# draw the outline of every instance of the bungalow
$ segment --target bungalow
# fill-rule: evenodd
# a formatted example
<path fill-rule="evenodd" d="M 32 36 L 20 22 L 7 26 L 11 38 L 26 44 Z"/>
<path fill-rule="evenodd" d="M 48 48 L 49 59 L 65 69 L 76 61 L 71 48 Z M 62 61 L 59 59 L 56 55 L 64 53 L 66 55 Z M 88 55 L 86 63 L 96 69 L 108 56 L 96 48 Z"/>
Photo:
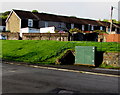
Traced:
<path fill-rule="evenodd" d="M 83 31 L 87 31 L 100 30 L 108 31 L 109 29 L 110 24 L 105 22 L 93 20 L 80 18 L 74 17 L 63 16 L 50 14 L 44 13 L 37 13 L 28 11 L 18 10 L 12 10 L 7 19 L 6 20 L 6 30 L 8 30 L 12 32 L 19 32 L 20 34 L 22 28 L 23 29 L 29 28 L 26 30 L 31 30 L 31 31 L 36 29 L 37 34 L 38 33 L 40 28 L 51 27 L 55 27 L 55 30 L 62 31 L 60 30 L 64 31 L 67 31 L 72 28 L 78 28 Z M 34 30 L 33 32 L 35 32 Z"/>

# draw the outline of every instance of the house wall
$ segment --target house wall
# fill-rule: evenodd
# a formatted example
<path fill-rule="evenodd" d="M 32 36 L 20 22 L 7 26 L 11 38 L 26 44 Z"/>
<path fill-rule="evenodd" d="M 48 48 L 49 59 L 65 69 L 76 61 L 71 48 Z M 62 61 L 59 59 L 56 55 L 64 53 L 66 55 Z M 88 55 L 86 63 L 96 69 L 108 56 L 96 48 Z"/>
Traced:
<path fill-rule="evenodd" d="M 55 33 L 55 27 L 46 27 L 44 28 L 40 28 L 39 33 Z"/>
<path fill-rule="evenodd" d="M 39 28 L 41 28 L 45 27 L 45 21 L 39 21 Z"/>
<path fill-rule="evenodd" d="M 80 28 L 78 29 L 82 30 L 82 24 L 74 24 L 75 29 L 76 28 Z"/>
<path fill-rule="evenodd" d="M 40 28 L 47 27 L 52 27 L 52 26 L 56 27 L 57 30 L 62 30 L 66 29 L 66 24 L 62 22 L 58 22 L 46 21 L 39 21 L 39 26 Z M 47 23 L 47 26 L 44 24 Z"/>
<path fill-rule="evenodd" d="M 25 28 L 28 27 L 28 19 L 22 19 L 21 21 L 22 25 L 21 23 L 21 28 Z"/>
<path fill-rule="evenodd" d="M 40 29 L 38 29 L 26 27 L 27 28 L 21 28 L 20 31 L 20 37 L 22 37 L 22 33 L 40 33 Z"/>
<path fill-rule="evenodd" d="M 16 16 L 14 12 L 13 12 L 10 17 L 6 24 L 6 30 L 10 30 L 12 32 L 20 32 L 20 25 L 21 27 L 20 23 L 20 19 Z"/>

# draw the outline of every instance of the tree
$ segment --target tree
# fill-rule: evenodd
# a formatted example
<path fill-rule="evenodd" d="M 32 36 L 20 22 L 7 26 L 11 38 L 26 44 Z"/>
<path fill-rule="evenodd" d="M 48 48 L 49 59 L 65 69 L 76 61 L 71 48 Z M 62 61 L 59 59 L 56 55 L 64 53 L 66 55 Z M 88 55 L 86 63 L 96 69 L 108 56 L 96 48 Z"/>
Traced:
<path fill-rule="evenodd" d="M 118 21 L 115 19 L 111 20 L 114 22 L 112 23 L 120 24 L 120 20 Z"/>
<path fill-rule="evenodd" d="M 109 22 L 109 20 L 107 19 L 102 20 L 105 22 Z"/>
<path fill-rule="evenodd" d="M 0 13 L 0 18 L 5 19 L 7 18 L 10 13 L 10 11 L 7 11 L 3 13 Z"/>
<path fill-rule="evenodd" d="M 38 13 L 38 11 L 36 10 L 32 10 L 32 12 Z"/>
<path fill-rule="evenodd" d="M 4 16 L 6 16 L 10 14 L 10 11 L 7 11 L 1 14 Z"/>
<path fill-rule="evenodd" d="M 120 24 L 120 22 L 119 20 L 117 24 Z"/>
<path fill-rule="evenodd" d="M 120 19 L 118 22 L 116 19 L 112 19 L 113 23 L 120 24 Z M 107 19 L 102 20 L 105 22 L 111 22 Z"/>

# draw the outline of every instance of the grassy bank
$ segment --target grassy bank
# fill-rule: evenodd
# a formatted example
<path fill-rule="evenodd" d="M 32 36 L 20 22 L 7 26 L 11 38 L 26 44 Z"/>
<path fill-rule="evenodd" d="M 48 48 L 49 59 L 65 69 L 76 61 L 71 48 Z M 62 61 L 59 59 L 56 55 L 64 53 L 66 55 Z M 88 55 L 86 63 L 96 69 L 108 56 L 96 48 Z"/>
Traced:
<path fill-rule="evenodd" d="M 2 55 L 0 57 L 4 58 L 5 59 L 17 61 L 27 62 L 32 63 L 51 64 L 53 63 L 54 64 L 56 60 L 64 51 L 68 49 L 73 49 L 74 51 L 75 46 L 95 46 L 97 47 L 97 51 L 112 52 L 120 52 L 120 47 L 119 49 L 120 44 L 116 43 L 111 43 L 103 42 L 105 43 L 91 42 L 79 42 L 81 41 L 75 42 L 66 42 L 54 41 L 38 40 L 3 40 L 2 43 Z"/>

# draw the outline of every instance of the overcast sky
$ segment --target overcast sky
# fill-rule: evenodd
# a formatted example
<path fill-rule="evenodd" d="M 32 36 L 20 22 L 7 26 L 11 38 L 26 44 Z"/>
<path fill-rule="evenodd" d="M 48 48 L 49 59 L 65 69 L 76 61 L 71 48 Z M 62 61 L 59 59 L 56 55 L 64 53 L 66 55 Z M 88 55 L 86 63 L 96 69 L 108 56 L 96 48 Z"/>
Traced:
<path fill-rule="evenodd" d="M 13 9 L 28 10 L 28 11 L 35 10 L 33 9 L 40 11 L 38 12 L 43 12 L 48 13 L 61 15 L 70 16 L 75 16 L 81 18 L 98 19 L 110 19 L 110 12 L 111 6 L 114 6 L 115 7 L 113 11 L 113 19 L 117 19 L 118 21 L 118 4 L 119 0 L 59 0 L 53 1 L 55 0 L 47 1 L 49 0 L 44 0 L 38 1 L 40 0 L 34 0 L 34 2 L 29 0 L 21 0 L 17 1 L 13 0 L 8 0 L 11 2 L 7 2 L 7 0 L 2 0 L 1 2 L 0 0 L 1 9 L 0 7 L 0 12 L 2 12 L 9 11 Z"/>

